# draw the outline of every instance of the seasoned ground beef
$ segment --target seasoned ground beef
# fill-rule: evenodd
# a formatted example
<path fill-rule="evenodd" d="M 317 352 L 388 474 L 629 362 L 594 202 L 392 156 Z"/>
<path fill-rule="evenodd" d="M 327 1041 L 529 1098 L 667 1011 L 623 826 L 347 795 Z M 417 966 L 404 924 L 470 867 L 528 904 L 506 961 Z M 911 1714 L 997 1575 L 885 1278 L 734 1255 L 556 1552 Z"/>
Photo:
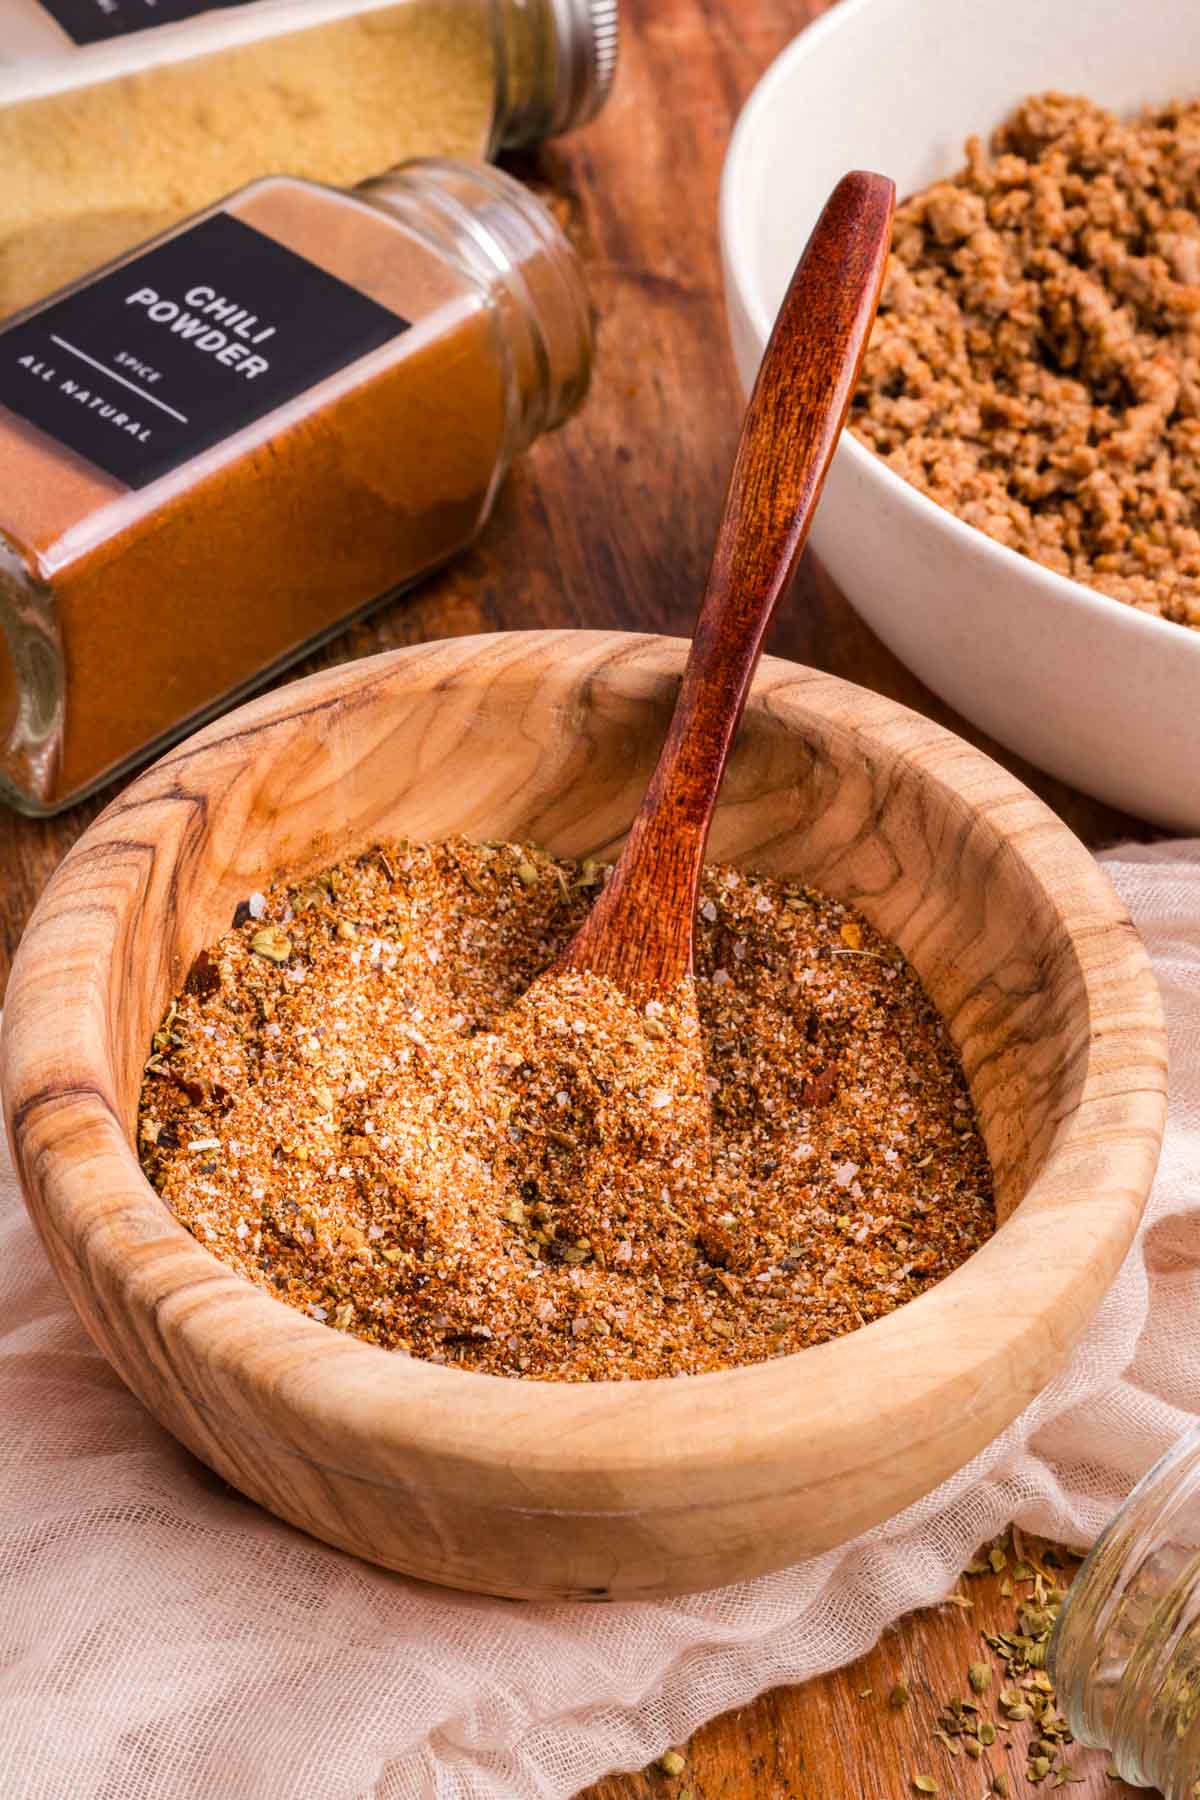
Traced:
<path fill-rule="evenodd" d="M 1147 612 L 1200 630 L 1200 102 L 1177 104 L 1126 122 L 1086 100 L 1051 93 L 1027 99 L 995 134 L 989 148 L 971 138 L 964 171 L 911 198 L 900 208 L 883 298 L 851 419 L 855 434 L 910 483 L 961 518 L 1037 562 Z"/>

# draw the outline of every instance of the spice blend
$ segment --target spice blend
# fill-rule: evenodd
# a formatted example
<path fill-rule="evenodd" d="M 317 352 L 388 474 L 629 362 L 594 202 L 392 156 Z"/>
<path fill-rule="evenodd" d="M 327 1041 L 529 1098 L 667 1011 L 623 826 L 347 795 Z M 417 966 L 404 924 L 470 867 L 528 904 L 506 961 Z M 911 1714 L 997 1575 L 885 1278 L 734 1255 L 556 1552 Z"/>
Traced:
<path fill-rule="evenodd" d="M 857 436 L 918 490 L 997 540 L 1057 572 L 1164 619 L 1200 629 L 1200 167 L 1196 155 L 1200 102 L 1177 104 L 1124 121 L 1085 99 L 1050 93 L 1025 100 L 990 141 L 968 140 L 964 170 L 916 195 L 899 207 L 885 288 L 850 422 Z"/>
<path fill-rule="evenodd" d="M 518 845 L 451 840 L 435 845 L 386 844 L 302 884 L 248 897 L 228 934 L 198 958 L 155 1038 L 140 1099 L 139 1140 L 144 1170 L 180 1222 L 232 1267 L 315 1318 L 386 1348 L 490 1373 L 569 1381 L 696 1373 L 787 1353 L 852 1330 L 920 1293 L 961 1263 L 995 1228 L 990 1173 L 961 1072 L 941 1023 L 904 958 L 845 906 L 801 886 L 716 867 L 705 870 L 697 925 L 695 993 L 708 1096 L 695 1097 L 687 993 L 638 1009 L 597 976 L 538 977 L 578 927 L 607 872 Z"/>

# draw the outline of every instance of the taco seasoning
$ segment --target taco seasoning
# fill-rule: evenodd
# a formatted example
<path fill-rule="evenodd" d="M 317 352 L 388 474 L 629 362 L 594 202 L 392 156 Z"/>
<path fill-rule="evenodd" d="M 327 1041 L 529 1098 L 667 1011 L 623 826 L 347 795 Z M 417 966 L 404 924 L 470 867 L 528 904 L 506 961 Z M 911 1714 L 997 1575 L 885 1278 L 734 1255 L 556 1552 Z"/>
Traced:
<path fill-rule="evenodd" d="M 768 1359 L 852 1331 L 918 1295 L 965 1260 L 995 1229 L 991 1173 L 961 1069 L 940 1019 L 898 950 L 843 904 L 805 887 L 719 866 L 705 869 L 696 928 L 695 1007 L 683 992 L 637 1007 L 595 975 L 540 975 L 580 925 L 607 871 L 516 844 L 386 844 L 297 885 L 246 896 L 227 935 L 199 957 L 154 1039 L 140 1095 L 139 1150 L 146 1174 L 183 1226 L 242 1274 L 318 1321 L 383 1348 L 491 1374 L 572 1381 L 682 1375 Z M 705 1073 L 708 1133 L 692 1102 L 696 1013 Z"/>
<path fill-rule="evenodd" d="M 577 408 L 588 385 L 592 323 L 579 261 L 551 216 L 519 183 L 486 166 L 422 160 L 346 194 L 286 177 L 261 181 L 0 331 L 0 796 L 31 813 L 53 812 L 159 747 L 465 545 L 482 526 L 511 458 Z"/>
<path fill-rule="evenodd" d="M 487 157 L 502 146 L 526 145 L 582 124 L 604 104 L 616 59 L 617 0 L 236 0 L 4 0 L 0 68 L 0 316 L 30 304 L 255 179 L 281 173 L 348 187 L 416 156 Z"/>

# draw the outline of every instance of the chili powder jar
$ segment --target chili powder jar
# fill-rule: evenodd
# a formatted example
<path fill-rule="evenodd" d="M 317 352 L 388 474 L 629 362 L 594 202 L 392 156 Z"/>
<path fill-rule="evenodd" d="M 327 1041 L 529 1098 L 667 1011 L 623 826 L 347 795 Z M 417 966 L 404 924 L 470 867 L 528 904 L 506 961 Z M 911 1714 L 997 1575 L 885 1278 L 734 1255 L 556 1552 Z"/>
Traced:
<path fill-rule="evenodd" d="M 0 796 L 30 814 L 52 813 L 157 750 L 470 542 L 487 517 L 511 459 L 577 408 L 588 386 L 592 318 L 578 258 L 550 214 L 523 186 L 487 165 L 416 161 L 349 193 L 279 176 L 262 180 L 0 328 Z"/>
<path fill-rule="evenodd" d="M 1061 1709 L 1076 1740 L 1087 1747 L 1107 1748 L 1120 1777 L 1134 1785 L 1159 1788 L 1167 1800 L 1193 1800 L 1200 1792 L 1200 1428 L 1197 1424 L 1148 1472 L 1098 1539 L 1069 1590 L 1051 1640 L 1048 1660 Z"/>

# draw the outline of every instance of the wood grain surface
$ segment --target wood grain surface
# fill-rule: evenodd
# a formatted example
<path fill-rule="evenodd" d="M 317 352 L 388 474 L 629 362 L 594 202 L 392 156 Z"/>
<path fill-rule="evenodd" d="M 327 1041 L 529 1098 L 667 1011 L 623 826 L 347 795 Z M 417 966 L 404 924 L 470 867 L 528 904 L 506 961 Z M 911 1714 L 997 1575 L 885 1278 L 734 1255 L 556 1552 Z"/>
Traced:
<path fill-rule="evenodd" d="M 480 546 L 428 584 L 323 651 L 312 668 L 371 650 L 466 632 L 556 624 L 687 631 L 706 568 L 742 407 L 722 316 L 715 204 L 722 156 L 738 106 L 771 58 L 822 5 L 821 0 L 622 0 L 626 39 L 616 92 L 604 115 L 588 130 L 512 167 L 550 196 L 585 256 L 600 317 L 599 354 L 592 397 L 581 417 L 537 447 L 512 477 Z M 931 1723 L 934 1697 L 960 1690 L 980 1624 L 1010 1622 L 995 1580 L 974 1583 L 974 1613 L 947 1607 L 905 1621 L 864 1663 L 797 1688 L 779 1690 L 700 1733 L 682 1777 L 614 1777 L 594 1791 L 594 1800 L 676 1800 L 688 1788 L 696 1800 L 900 1800 L 909 1795 L 919 1723 Z M 809 560 L 779 616 L 769 648 L 898 697 L 981 742 L 979 735 L 953 718 L 867 631 Z M 55 820 L 37 823 L 0 809 L 0 979 L 4 978 L 31 908 L 55 865 L 108 796 Z M 1093 847 L 1150 831 L 1002 755 Z M 915 1703 L 902 1715 L 866 1706 L 859 1692 L 894 1680 L 898 1668 L 909 1672 Z M 1104 1757 L 1077 1757 L 1087 1781 L 1067 1791 L 1086 1800 L 1134 1792 L 1106 1780 Z M 977 1771 L 946 1761 L 931 1770 L 948 1798 L 978 1800 Z M 1037 1794 L 1016 1778 L 1013 1796 Z"/>
<path fill-rule="evenodd" d="M 798 1687 L 777 1689 L 745 1708 L 714 1720 L 681 1749 L 686 1764 L 677 1776 L 666 1776 L 656 1765 L 634 1775 L 614 1775 L 588 1789 L 578 1800 L 731 1800 L 921 1800 L 912 1778 L 926 1774 L 938 1784 L 937 1800 L 992 1800 L 990 1776 L 1004 1773 L 1012 1800 L 1045 1800 L 1054 1792 L 1081 1800 L 1130 1800 L 1147 1793 L 1110 1776 L 1108 1754 L 1071 1747 L 1064 1754 L 1073 1778 L 1060 1789 L 1026 1780 L 1025 1736 L 1014 1733 L 1011 1749 L 999 1744 L 977 1763 L 932 1737 L 948 1700 L 971 1697 L 968 1666 L 981 1660 L 993 1664 L 992 1699 L 1000 1686 L 999 1665 L 981 1641 L 981 1634 L 1013 1631 L 1014 1602 L 1001 1591 L 1007 1575 L 991 1572 L 959 1582 L 956 1592 L 971 1605 L 946 1604 L 911 1616 L 859 1661 L 833 1674 Z M 896 1684 L 905 1682 L 912 1696 L 901 1710 L 888 1703 Z M 1064 1582 L 1078 1567 L 1078 1558 L 1056 1550 Z M 1042 1551 L 1033 1539 L 1024 1547 Z"/>

